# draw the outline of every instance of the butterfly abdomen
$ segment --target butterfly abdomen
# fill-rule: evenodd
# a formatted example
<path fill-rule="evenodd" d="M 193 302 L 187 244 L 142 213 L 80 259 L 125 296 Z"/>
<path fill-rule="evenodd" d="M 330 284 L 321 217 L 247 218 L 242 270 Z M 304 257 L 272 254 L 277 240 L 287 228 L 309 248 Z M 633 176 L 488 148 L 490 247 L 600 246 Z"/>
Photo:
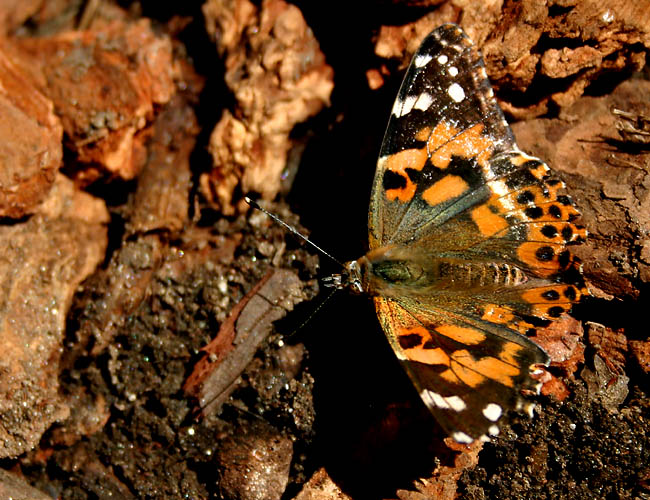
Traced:
<path fill-rule="evenodd" d="M 425 294 L 434 295 L 438 292 L 451 293 L 455 291 L 461 293 L 481 293 L 481 288 L 485 292 L 521 286 L 528 281 L 528 277 L 519 267 L 505 262 L 483 261 L 458 257 L 438 256 L 425 252 L 419 252 L 407 246 L 389 246 L 370 251 L 365 257 L 359 260 L 363 277 L 361 281 L 364 291 L 372 295 L 397 296 L 416 294 Z"/>
<path fill-rule="evenodd" d="M 527 283 L 528 279 L 524 272 L 516 266 L 506 263 L 485 262 L 454 260 L 440 260 L 438 267 L 439 279 L 441 283 L 448 283 L 459 286 L 466 290 L 470 289 L 487 288 L 494 289 L 514 287 Z"/>

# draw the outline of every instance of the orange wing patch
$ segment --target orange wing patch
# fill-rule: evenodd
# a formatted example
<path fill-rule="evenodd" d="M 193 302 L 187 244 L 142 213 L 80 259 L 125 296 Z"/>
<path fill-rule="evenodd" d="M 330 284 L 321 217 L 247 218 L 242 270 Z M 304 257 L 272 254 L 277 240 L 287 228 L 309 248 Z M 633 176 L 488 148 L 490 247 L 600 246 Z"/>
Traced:
<path fill-rule="evenodd" d="M 490 205 L 479 205 L 471 211 L 471 215 L 472 219 L 477 226 L 482 236 L 486 237 L 490 237 L 501 231 L 506 230 L 509 226 L 508 222 L 501 216 L 490 209 Z"/>
<path fill-rule="evenodd" d="M 407 149 L 389 156 L 384 159 L 385 164 L 383 166 L 386 170 L 390 171 L 400 176 L 406 184 L 403 186 L 386 190 L 386 197 L 391 201 L 398 200 L 402 202 L 409 202 L 413 197 L 417 188 L 406 172 L 406 168 L 421 171 L 427 161 L 427 153 L 425 148 L 420 149 Z M 381 164 L 377 166 L 381 169 Z"/>
<path fill-rule="evenodd" d="M 443 122 L 437 125 L 430 137 L 427 146 L 431 154 L 431 161 L 434 166 L 442 169 L 447 168 L 453 156 L 464 158 L 476 158 L 477 162 L 480 166 L 485 166 L 490 158 L 494 145 L 493 141 L 482 134 L 484 127 L 482 124 L 477 124 L 459 133 L 456 129 Z"/>
<path fill-rule="evenodd" d="M 572 242 L 580 241 L 584 239 L 586 235 L 586 231 L 582 228 L 567 222 L 549 222 L 540 222 L 530 223 L 527 225 L 529 232 L 528 239 L 531 241 L 536 241 L 540 242 L 545 241 L 560 245 Z"/>
<path fill-rule="evenodd" d="M 483 314 L 481 319 L 486 321 L 498 324 L 508 324 L 512 322 L 515 318 L 515 317 L 511 309 L 494 304 L 489 304 L 483 307 Z"/>
<path fill-rule="evenodd" d="M 482 331 L 472 328 L 463 327 L 449 324 L 450 325 L 441 325 L 435 328 L 436 332 L 440 333 L 446 337 L 466 345 L 473 345 L 478 344 L 486 340 L 486 335 Z"/>
<path fill-rule="evenodd" d="M 436 182 L 422 193 L 422 197 L 430 206 L 435 206 L 450 200 L 459 196 L 466 192 L 470 188 L 466 181 L 462 179 L 462 177 L 454 175 L 447 175 Z"/>
<path fill-rule="evenodd" d="M 468 386 L 472 388 L 476 388 L 489 379 L 508 387 L 514 387 L 516 379 L 521 373 L 514 356 L 524 348 L 519 345 L 508 341 L 498 357 L 486 357 L 476 360 L 468 350 L 460 350 L 450 353 L 448 363 L 442 363 L 450 367 L 441 373 L 441 377 L 451 383 Z"/>
<path fill-rule="evenodd" d="M 445 121 L 438 123 L 433 131 L 429 128 L 424 129 L 415 137 L 421 140 L 427 141 L 427 146 L 431 152 L 434 152 L 451 142 L 460 131 Z M 430 132 L 425 136 L 425 131 Z M 440 168 L 445 168 L 440 166 L 436 165 Z"/>

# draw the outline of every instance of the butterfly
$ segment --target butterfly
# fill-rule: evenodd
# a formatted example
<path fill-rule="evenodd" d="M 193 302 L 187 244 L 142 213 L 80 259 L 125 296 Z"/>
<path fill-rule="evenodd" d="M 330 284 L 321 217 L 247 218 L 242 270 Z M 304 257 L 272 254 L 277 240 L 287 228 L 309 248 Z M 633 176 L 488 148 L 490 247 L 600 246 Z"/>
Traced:
<path fill-rule="evenodd" d="M 532 376 L 550 363 L 548 354 L 528 337 L 566 312 L 588 292 L 577 260 L 566 247 L 585 239 L 587 231 L 574 223 L 579 214 L 561 181 L 552 177 L 549 168 L 540 160 L 521 152 L 495 98 L 481 55 L 459 26 L 447 23 L 428 34 L 413 57 L 393 106 L 377 164 L 369 208 L 369 250 L 365 256 L 345 264 L 345 272 L 328 277 L 326 285 L 372 295 L 380 322 L 393 349 L 425 403 L 445 431 L 461 444 L 486 439 L 499 434 L 499 421 L 508 410 L 524 410 L 532 415 L 533 404 L 524 396 L 538 392 L 540 385 Z"/>

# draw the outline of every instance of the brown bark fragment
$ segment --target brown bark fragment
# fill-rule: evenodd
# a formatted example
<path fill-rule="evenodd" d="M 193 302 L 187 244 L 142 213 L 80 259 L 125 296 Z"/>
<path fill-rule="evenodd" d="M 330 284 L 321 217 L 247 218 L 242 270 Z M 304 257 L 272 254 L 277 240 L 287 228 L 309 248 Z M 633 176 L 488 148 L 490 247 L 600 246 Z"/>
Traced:
<path fill-rule="evenodd" d="M 625 336 L 622 330 L 616 331 L 594 322 L 587 322 L 588 329 L 587 338 L 590 345 L 600 356 L 605 362 L 610 370 L 614 373 L 624 373 L 626 355 L 628 348 Z"/>
<path fill-rule="evenodd" d="M 626 355 L 628 348 L 627 341 L 622 330 L 617 331 L 596 323 L 588 322 L 587 339 L 591 348 L 595 351 L 593 358 L 581 371 L 581 378 L 587 383 L 587 387 L 593 398 L 601 402 L 604 406 L 613 410 L 623 403 L 628 394 L 628 384 L 630 380 L 624 372 Z"/>
<path fill-rule="evenodd" d="M 379 70 L 371 69 L 366 72 L 366 76 L 368 83 L 368 85 L 371 90 L 375 90 L 383 86 L 384 82 L 383 78 Z"/>
<path fill-rule="evenodd" d="M 615 125 L 622 139 L 627 143 L 641 147 L 650 145 L 650 117 L 644 115 L 637 112 L 627 112 L 613 107 L 612 112 L 618 119 Z"/>
<path fill-rule="evenodd" d="M 544 348 L 551 358 L 552 366 L 562 368 L 566 375 L 571 376 L 584 361 L 584 345 L 582 338 L 584 334 L 583 330 L 582 323 L 568 315 L 563 315 L 561 318 L 545 328 L 537 330 L 537 335 L 532 339 L 537 343 Z"/>
<path fill-rule="evenodd" d="M 571 394 L 571 393 L 564 380 L 558 377 L 552 376 L 550 373 L 546 372 L 546 376 L 540 380 L 543 384 L 540 393 L 545 396 L 551 396 L 560 401 L 565 401 Z"/>
<path fill-rule="evenodd" d="M 85 349 L 88 342 L 94 342 L 93 354 L 97 355 L 109 344 L 117 330 L 145 298 L 151 280 L 164 259 L 167 249 L 159 234 L 148 234 L 154 231 L 177 237 L 188 222 L 190 175 L 189 157 L 194 147 L 198 129 L 195 116 L 186 100 L 176 95 L 157 117 L 152 127 L 152 139 L 147 157 L 147 162 L 139 179 L 137 188 L 128 212 L 125 241 L 109 264 L 108 269 L 96 273 L 89 282 L 84 293 L 97 296 L 80 315 L 80 326 L 76 333 L 78 341 L 74 351 L 67 354 L 71 360 Z"/>
<path fill-rule="evenodd" d="M 213 157 L 214 169 L 201 177 L 202 193 L 225 214 L 234 214 L 232 201 L 234 188 L 240 184 L 242 193 L 254 191 L 269 199 L 275 197 L 281 186 L 281 174 L 287 163 L 287 156 L 292 145 L 289 135 L 296 124 L 302 122 L 328 105 L 333 85 L 333 71 L 327 64 L 317 42 L 298 8 L 281 0 L 264 0 L 259 9 L 247 0 L 226 1 L 222 0 L 209 0 L 204 6 L 208 31 L 212 33 L 219 32 L 218 47 L 219 54 L 225 54 L 226 82 L 237 100 L 237 109 L 233 112 L 226 110 L 212 133 L 209 149 Z"/>
<path fill-rule="evenodd" d="M 279 269 L 270 271 L 247 295 L 233 310 L 228 318 L 222 325 L 218 334 L 213 341 L 203 349 L 208 353 L 197 364 L 185 385 L 185 391 L 196 396 L 204 414 L 212 413 L 218 410 L 229 395 L 238 377 L 249 364 L 258 348 L 271 331 L 272 323 L 282 317 L 301 300 L 301 285 L 296 275 L 289 271 Z"/>
<path fill-rule="evenodd" d="M 345 494 L 328 475 L 326 469 L 322 468 L 317 470 L 309 480 L 304 485 L 300 493 L 295 498 L 295 500 L 351 500 L 352 497 Z"/>
<path fill-rule="evenodd" d="M 568 315 L 563 315 L 559 320 L 554 322 L 546 328 L 538 329 L 536 336 L 531 338 L 537 343 L 551 356 L 551 366 L 556 369 L 561 369 L 562 378 L 553 375 L 548 371 L 538 380 L 543 383 L 541 390 L 542 394 L 554 396 L 558 401 L 562 401 L 569 395 L 569 391 L 564 381 L 565 378 L 573 379 L 575 373 L 584 362 L 585 346 L 583 342 L 584 331 L 581 322 Z"/>
<path fill-rule="evenodd" d="M 496 88 L 512 89 L 519 93 L 524 92 L 537 83 L 536 96 L 531 93 L 524 98 L 528 102 L 523 106 L 510 99 L 503 103 L 505 110 L 519 118 L 535 116 L 546 112 L 551 106 L 568 107 L 579 98 L 589 83 L 611 72 L 633 71 L 638 70 L 646 63 L 643 53 L 636 44 L 640 43 L 648 47 L 650 42 L 650 23 L 641 2 L 630 8 L 631 3 L 624 0 L 608 2 L 606 6 L 594 0 L 580 2 L 572 1 L 556 5 L 530 1 L 511 3 L 505 12 L 505 19 L 500 22 L 501 30 L 490 35 L 482 49 L 485 56 L 489 74 Z M 557 45 L 563 43 L 568 46 L 558 49 Z M 539 77 L 551 78 L 547 82 Z"/>
<path fill-rule="evenodd" d="M 629 393 L 628 385 L 630 380 L 625 374 L 614 372 L 600 355 L 596 353 L 590 366 L 585 366 L 580 373 L 581 378 L 585 381 L 590 397 L 612 411 L 617 410 L 627 397 Z"/>
<path fill-rule="evenodd" d="M 272 271 L 268 273 L 259 281 L 253 287 L 232 309 L 227 318 L 221 325 L 218 334 L 201 350 L 206 353 L 196 364 L 192 372 L 184 385 L 185 393 L 191 396 L 198 397 L 207 378 L 216 368 L 219 363 L 234 349 L 234 342 L 236 334 L 235 327 L 236 322 L 239 316 L 252 297 L 256 295 L 269 279 L 272 275 Z M 215 391 L 218 394 L 223 394 L 232 382 L 232 380 L 225 381 L 225 385 Z"/>
<path fill-rule="evenodd" d="M 194 113 L 186 101 L 179 96 L 175 96 L 159 115 L 153 127 L 153 136 L 149 147 L 147 164 L 138 179 L 138 187 L 135 194 L 134 206 L 136 207 L 126 229 L 129 234 L 142 233 L 154 230 L 165 230 L 174 233 L 180 232 L 188 222 L 190 190 L 191 184 L 190 155 L 194 149 L 199 128 Z"/>
<path fill-rule="evenodd" d="M 646 374 L 650 373 L 650 341 L 630 340 L 628 343 L 630 352 L 634 358 L 637 362 L 639 366 Z"/>
<path fill-rule="evenodd" d="M 85 2 L 77 0 L 0 0 L 0 31 L 4 34 L 24 36 L 28 33 L 37 36 L 45 36 L 58 32 L 77 28 L 84 23 L 78 22 L 83 16 L 80 11 L 87 12 L 88 8 L 94 6 L 95 10 L 111 10 L 115 11 L 119 9 L 116 5 L 96 0 Z"/>
<path fill-rule="evenodd" d="M 447 4 L 440 9 L 429 13 L 412 23 L 402 26 L 381 26 L 375 46 L 375 54 L 383 58 L 402 58 L 404 63 L 403 68 L 408 64 L 408 60 L 417 49 L 425 36 L 438 26 L 447 22 L 457 22 L 457 11 Z"/>
<path fill-rule="evenodd" d="M 15 39 L 20 54 L 31 58 L 32 73 L 44 93 L 53 101 L 57 115 L 61 118 L 69 147 L 76 153 L 78 161 L 91 169 L 77 174 L 78 179 L 90 182 L 100 175 L 108 173 L 126 179 L 133 179 L 144 163 L 144 141 L 147 125 L 154 117 L 154 106 L 166 103 L 176 91 L 174 80 L 178 75 L 178 68 L 173 64 L 171 41 L 167 36 L 155 36 L 147 19 L 131 23 L 117 21 L 86 31 L 71 31 L 48 37 Z"/>
<path fill-rule="evenodd" d="M 58 374 L 62 340 L 65 329 L 65 318 L 77 285 L 94 270 L 103 257 L 107 241 L 104 224 L 107 220 L 107 213 L 89 195 L 75 191 L 69 180 L 60 177 L 62 187 L 49 193 L 62 199 L 45 202 L 47 209 L 22 223 L 0 227 L 0 253 L 3 257 L 0 267 L 0 302 L 4 304 L 0 318 L 0 343 L 3 347 L 3 355 L 0 363 L 0 457 L 13 457 L 35 446 L 43 433 L 54 421 L 67 417 L 69 410 L 58 394 Z"/>
<path fill-rule="evenodd" d="M 0 498 L 15 500 L 51 500 L 51 496 L 48 495 L 33 487 L 26 481 L 18 475 L 0 469 Z"/>
<path fill-rule="evenodd" d="M 475 466 L 478 462 L 478 457 L 479 453 L 483 447 L 483 443 L 477 441 L 470 445 L 461 445 L 457 443 L 450 438 L 446 438 L 445 441 L 451 450 L 455 450 L 461 453 L 456 453 L 450 465 L 441 465 L 437 467 L 429 478 L 419 480 L 415 482 L 416 491 L 397 490 L 397 495 L 400 500 L 452 500 L 457 498 L 457 483 L 460 476 L 464 470 Z"/>
<path fill-rule="evenodd" d="M 58 118 L 54 115 L 52 103 L 39 92 L 25 75 L 12 62 L 0 48 L 0 217 L 20 218 L 33 212 L 36 206 L 44 200 L 54 181 L 56 172 L 60 166 L 62 157 L 62 127 Z"/>
<path fill-rule="evenodd" d="M 565 48 L 559 49 L 550 49 L 545 52 L 541 59 L 541 73 L 551 78 L 565 78 L 587 67 L 598 66 L 602 63 L 603 56 L 599 51 L 592 47 L 587 46 L 574 49 Z"/>
<path fill-rule="evenodd" d="M 0 37 L 16 28 L 25 22 L 31 16 L 38 12 L 45 0 L 26 0 L 19 2 L 12 0 L 0 0 Z"/>
<path fill-rule="evenodd" d="M 55 181 L 46 199 L 36 207 L 35 213 L 39 214 L 48 219 L 68 218 L 88 224 L 105 224 L 109 222 L 109 215 L 107 211 L 105 202 L 101 199 L 91 196 L 85 192 L 78 189 L 70 179 L 60 173 L 56 173 Z"/>
<path fill-rule="evenodd" d="M 93 397 L 89 394 L 79 391 L 79 392 L 66 398 L 66 405 L 71 409 L 69 418 L 61 426 L 52 426 L 50 437 L 50 443 L 59 446 L 71 446 L 82 439 L 101 431 L 110 418 L 110 410 L 104 397 L 100 395 Z"/>

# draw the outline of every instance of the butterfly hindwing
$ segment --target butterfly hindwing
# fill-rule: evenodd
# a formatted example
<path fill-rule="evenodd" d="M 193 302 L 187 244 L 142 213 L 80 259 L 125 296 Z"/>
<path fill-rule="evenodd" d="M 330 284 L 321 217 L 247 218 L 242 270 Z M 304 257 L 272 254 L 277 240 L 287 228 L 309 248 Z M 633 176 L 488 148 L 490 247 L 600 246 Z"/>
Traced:
<path fill-rule="evenodd" d="M 548 357 L 543 350 L 526 338 L 508 330 L 498 329 L 489 323 L 448 317 L 424 309 L 412 310 L 380 297 L 374 300 L 382 325 L 397 356 L 401 361 L 423 400 L 447 432 L 458 441 L 468 443 L 480 438 L 499 434 L 498 422 L 506 409 L 529 409 L 533 406 L 520 395 L 522 388 L 531 391 L 538 389 L 529 372 L 532 365 L 548 363 Z"/>

